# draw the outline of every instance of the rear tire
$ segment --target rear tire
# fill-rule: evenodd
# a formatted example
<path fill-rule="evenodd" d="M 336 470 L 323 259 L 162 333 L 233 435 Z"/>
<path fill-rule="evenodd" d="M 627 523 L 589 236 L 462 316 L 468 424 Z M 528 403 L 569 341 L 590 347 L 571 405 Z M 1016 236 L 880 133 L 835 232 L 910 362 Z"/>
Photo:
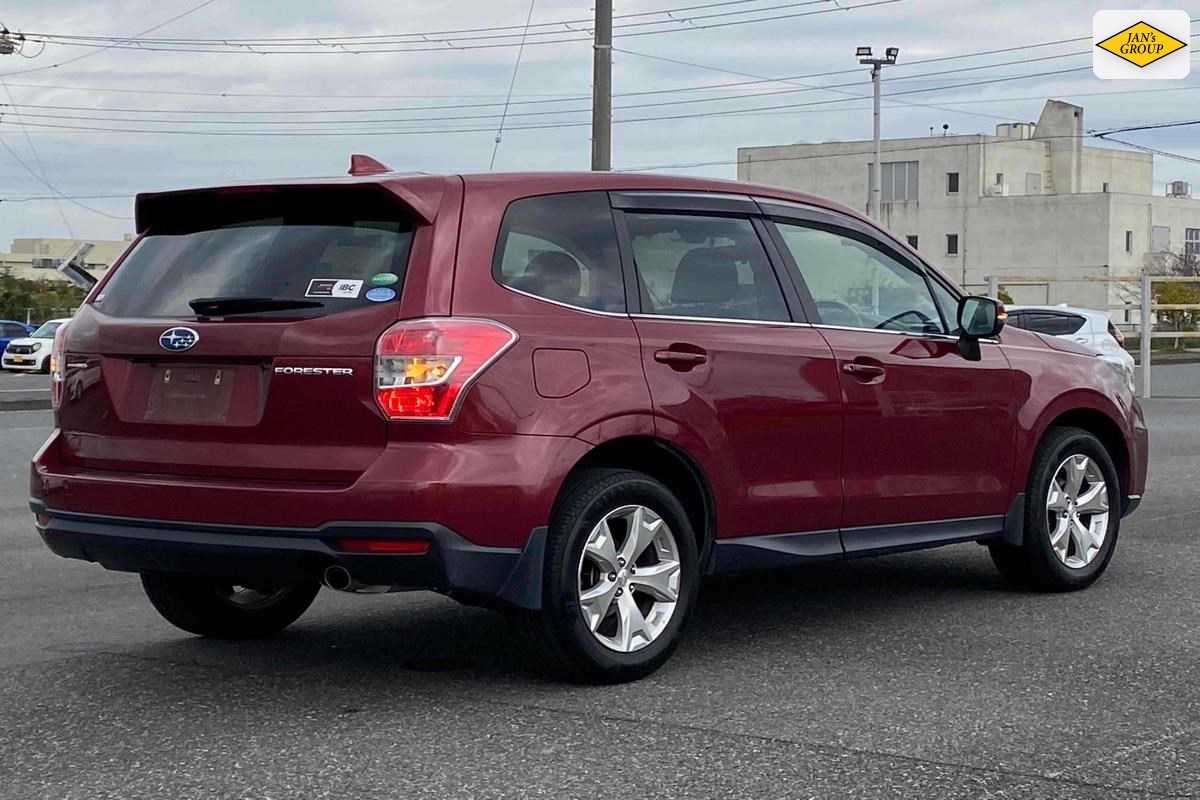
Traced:
<path fill-rule="evenodd" d="M 187 632 L 211 638 L 230 639 L 260 638 L 277 633 L 299 618 L 310 606 L 320 588 L 319 582 L 314 581 L 282 586 L 240 586 L 230 581 L 177 573 L 146 573 L 141 576 L 143 587 L 154 608 L 169 622 Z"/>
<path fill-rule="evenodd" d="M 1103 444 L 1089 431 L 1072 427 L 1050 428 L 1036 451 L 1025 490 L 1024 535 L 1021 547 L 1000 543 L 989 544 L 990 555 L 1001 575 L 1012 584 L 1034 590 L 1056 592 L 1079 590 L 1090 585 L 1104 572 L 1115 550 L 1120 524 L 1121 492 L 1115 467 Z"/>
<path fill-rule="evenodd" d="M 670 490 L 649 475 L 629 470 L 597 469 L 582 473 L 555 507 L 547 536 L 543 568 L 542 610 L 514 612 L 514 623 L 538 667 L 554 676 L 582 683 L 609 684 L 639 679 L 655 671 L 672 655 L 692 610 L 700 581 L 696 537 L 684 508 Z"/>

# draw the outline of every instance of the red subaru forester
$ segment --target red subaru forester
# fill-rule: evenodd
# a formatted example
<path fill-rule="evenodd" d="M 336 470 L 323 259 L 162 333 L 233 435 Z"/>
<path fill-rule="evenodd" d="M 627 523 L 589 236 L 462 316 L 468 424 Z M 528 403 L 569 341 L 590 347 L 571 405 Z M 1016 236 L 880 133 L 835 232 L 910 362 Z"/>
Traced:
<path fill-rule="evenodd" d="M 1004 309 L 994 300 L 968 296 L 903 243 L 857 213 L 815 197 L 770 187 L 703 179 L 609 173 L 405 175 L 358 156 L 349 176 L 140 195 L 135 206 L 140 237 L 56 338 L 53 375 L 56 429 L 32 461 L 31 502 L 41 536 L 57 554 L 140 574 L 151 604 L 180 629 L 217 638 L 274 634 L 304 613 L 321 585 L 352 593 L 424 588 L 508 612 L 540 661 L 562 676 L 601 683 L 643 677 L 668 659 L 694 606 L 702 576 L 968 542 L 985 543 L 1004 577 L 1039 590 L 1077 590 L 1096 580 L 1113 555 L 1121 517 L 1137 507 L 1146 476 L 1147 434 L 1142 412 L 1121 372 L 1071 342 L 1003 326 Z"/>

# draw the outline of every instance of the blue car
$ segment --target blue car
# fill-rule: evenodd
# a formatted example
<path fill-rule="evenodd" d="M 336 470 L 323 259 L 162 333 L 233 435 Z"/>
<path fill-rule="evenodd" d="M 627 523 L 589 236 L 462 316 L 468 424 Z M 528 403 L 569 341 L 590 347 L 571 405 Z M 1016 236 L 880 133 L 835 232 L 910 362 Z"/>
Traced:
<path fill-rule="evenodd" d="M 20 322 L 9 320 L 0 320 L 0 353 L 14 339 L 26 337 L 34 331 L 34 327 Z"/>

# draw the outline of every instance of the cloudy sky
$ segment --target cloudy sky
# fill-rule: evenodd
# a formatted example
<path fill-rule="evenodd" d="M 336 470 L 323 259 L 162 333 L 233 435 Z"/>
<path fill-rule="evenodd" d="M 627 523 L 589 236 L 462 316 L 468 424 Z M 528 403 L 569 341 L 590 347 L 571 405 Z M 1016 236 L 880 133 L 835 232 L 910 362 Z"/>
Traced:
<path fill-rule="evenodd" d="M 176 42 L 99 50 L 63 39 L 0 58 L 0 112 L 0 250 L 15 236 L 115 238 L 132 229 L 132 196 L 135 192 L 256 178 L 340 173 L 353 152 L 369 153 L 399 170 L 486 171 L 518 52 L 513 39 L 476 38 L 519 33 L 531 8 L 526 0 L 336 0 L 210 0 L 199 8 L 145 36 L 156 39 L 297 39 L 300 53 L 260 53 L 261 47 L 218 47 L 227 52 L 180 52 Z M 871 123 L 868 74 L 854 61 L 854 46 L 900 47 L 900 64 L 886 72 L 885 93 L 906 92 L 885 104 L 884 137 L 919 136 L 948 124 L 953 133 L 989 132 L 1002 120 L 1035 120 L 1046 96 L 1084 104 L 1087 130 L 1198 118 L 1200 72 L 1180 81 L 1103 81 L 1092 77 L 1089 40 L 923 64 L 913 62 L 1090 36 L 1092 14 L 1111 3 L 1025 0 L 616 0 L 614 168 L 646 168 L 733 178 L 737 146 L 870 137 Z M 534 0 L 532 38 L 523 52 L 494 169 L 587 169 L 592 49 L 582 22 L 593 14 L 587 0 Z M 0 0 L 0 22 L 11 30 L 58 37 L 130 37 L 201 5 L 202 0 Z M 1124 134 L 1131 142 L 1200 159 L 1200 126 Z M 306 42 L 308 38 L 390 36 L 390 53 Z M 1156 180 L 1189 179 L 1200 186 L 1200 164 L 1157 157 Z M 430 35 L 428 46 L 395 35 L 514 26 L 500 31 Z M 1161 8 L 1172 5 L 1123 0 L 1124 7 Z M 53 203 L 48 186 L 78 201 Z"/>

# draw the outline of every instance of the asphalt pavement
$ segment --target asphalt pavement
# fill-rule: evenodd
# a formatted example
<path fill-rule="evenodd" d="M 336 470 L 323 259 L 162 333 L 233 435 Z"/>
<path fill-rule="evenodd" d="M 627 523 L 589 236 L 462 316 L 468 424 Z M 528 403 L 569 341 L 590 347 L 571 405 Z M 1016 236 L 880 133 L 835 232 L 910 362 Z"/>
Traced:
<path fill-rule="evenodd" d="M 231 643 L 195 639 L 172 628 L 152 611 L 135 577 L 52 556 L 36 538 L 27 508 L 27 460 L 50 429 L 48 412 L 0 412 L 0 648 L 0 798 L 673 798 L 1103 798 L 1188 797 L 1200 795 L 1200 550 L 1195 527 L 1200 460 L 1200 401 L 1156 400 L 1147 404 L 1153 451 L 1148 495 L 1139 513 L 1123 522 L 1116 556 L 1106 575 L 1088 591 L 1066 595 L 1026 594 L 1003 587 L 984 550 L 976 544 L 706 583 L 686 640 L 667 667 L 642 682 L 604 689 L 549 682 L 527 672 L 499 616 L 426 593 L 354 597 L 323 591 L 309 613 L 282 635 L 267 641 Z"/>

